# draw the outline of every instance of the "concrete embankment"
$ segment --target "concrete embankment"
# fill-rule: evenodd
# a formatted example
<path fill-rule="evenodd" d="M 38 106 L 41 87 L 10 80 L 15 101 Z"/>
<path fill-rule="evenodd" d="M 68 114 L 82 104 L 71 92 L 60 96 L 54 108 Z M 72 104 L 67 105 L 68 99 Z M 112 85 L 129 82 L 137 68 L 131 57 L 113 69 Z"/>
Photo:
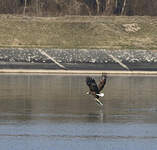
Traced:
<path fill-rule="evenodd" d="M 145 50 L 116 50 L 94 49 L 57 49 L 45 48 L 41 49 L 35 48 L 0 48 L 0 69 L 31 69 L 58 70 L 63 69 L 70 70 L 93 70 L 97 71 L 100 70 L 105 71 L 109 70 L 116 71 L 122 71 L 120 70 L 127 71 L 157 71 L 157 51 Z"/>

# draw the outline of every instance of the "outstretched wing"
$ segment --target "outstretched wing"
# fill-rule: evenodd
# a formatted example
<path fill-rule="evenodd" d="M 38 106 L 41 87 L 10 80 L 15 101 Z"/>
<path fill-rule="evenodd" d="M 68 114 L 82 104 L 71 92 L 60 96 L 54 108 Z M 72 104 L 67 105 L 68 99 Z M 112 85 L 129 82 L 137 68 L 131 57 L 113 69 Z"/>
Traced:
<path fill-rule="evenodd" d="M 90 77 L 86 77 L 86 83 L 88 86 L 91 92 L 99 93 L 99 90 L 97 85 L 94 79 Z"/>
<path fill-rule="evenodd" d="M 98 85 L 98 91 L 100 92 L 104 87 L 106 83 L 107 77 L 107 75 L 106 74 L 102 74 L 100 81 Z"/>

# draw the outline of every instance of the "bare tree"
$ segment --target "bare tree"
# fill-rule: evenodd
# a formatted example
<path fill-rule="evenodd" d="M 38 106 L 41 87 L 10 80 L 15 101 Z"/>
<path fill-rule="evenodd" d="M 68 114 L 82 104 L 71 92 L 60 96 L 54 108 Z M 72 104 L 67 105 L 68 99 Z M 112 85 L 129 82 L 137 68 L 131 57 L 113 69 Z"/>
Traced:
<path fill-rule="evenodd" d="M 115 0 L 115 9 L 119 8 L 118 7 L 118 0 Z"/>
<path fill-rule="evenodd" d="M 106 5 L 105 14 L 109 15 L 113 15 L 115 7 L 115 0 L 106 0 Z"/>
<path fill-rule="evenodd" d="M 46 16 L 71 15 L 152 15 L 150 16 L 157 15 L 156 7 L 157 9 L 157 0 L 0 0 L 0 13 L 5 14 L 18 14 L 29 15 Z"/>
<path fill-rule="evenodd" d="M 84 5 L 87 10 L 89 16 L 91 16 L 92 13 L 90 7 L 86 4 L 84 2 Z"/>
<path fill-rule="evenodd" d="M 127 0 L 124 0 L 122 9 L 121 14 L 122 15 L 124 15 L 124 11 L 126 7 Z"/>
<path fill-rule="evenodd" d="M 97 8 L 97 16 L 99 13 L 100 7 L 99 0 L 96 0 Z"/>
<path fill-rule="evenodd" d="M 25 16 L 27 5 L 27 0 L 25 0 L 24 3 L 23 15 Z"/>

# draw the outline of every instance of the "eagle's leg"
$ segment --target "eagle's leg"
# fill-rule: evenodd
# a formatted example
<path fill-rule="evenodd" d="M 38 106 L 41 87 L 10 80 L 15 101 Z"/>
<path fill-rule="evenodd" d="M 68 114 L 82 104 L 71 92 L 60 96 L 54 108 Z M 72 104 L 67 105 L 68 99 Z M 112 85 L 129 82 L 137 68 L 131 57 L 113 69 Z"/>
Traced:
<path fill-rule="evenodd" d="M 100 105 L 98 106 L 103 106 L 103 104 L 99 99 L 95 98 L 95 99 L 97 103 L 98 104 Z"/>

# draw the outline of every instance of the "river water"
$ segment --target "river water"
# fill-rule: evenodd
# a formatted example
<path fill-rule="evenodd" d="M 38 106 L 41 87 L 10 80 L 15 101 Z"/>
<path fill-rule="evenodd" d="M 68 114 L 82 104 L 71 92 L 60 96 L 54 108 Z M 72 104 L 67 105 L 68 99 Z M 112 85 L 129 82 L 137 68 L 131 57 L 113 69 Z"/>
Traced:
<path fill-rule="evenodd" d="M 108 75 L 107 83 L 103 90 L 105 96 L 100 99 L 104 105 L 103 107 L 99 107 L 94 101 L 92 96 L 86 95 L 88 88 L 85 83 L 85 79 L 86 75 L 61 75 L 39 74 L 0 74 L 0 147 L 4 150 L 54 150 L 81 150 L 85 149 L 96 150 L 96 149 L 103 150 L 157 150 L 157 80 L 156 76 L 138 76 Z M 100 76 L 94 75 L 92 76 L 98 81 Z"/>

